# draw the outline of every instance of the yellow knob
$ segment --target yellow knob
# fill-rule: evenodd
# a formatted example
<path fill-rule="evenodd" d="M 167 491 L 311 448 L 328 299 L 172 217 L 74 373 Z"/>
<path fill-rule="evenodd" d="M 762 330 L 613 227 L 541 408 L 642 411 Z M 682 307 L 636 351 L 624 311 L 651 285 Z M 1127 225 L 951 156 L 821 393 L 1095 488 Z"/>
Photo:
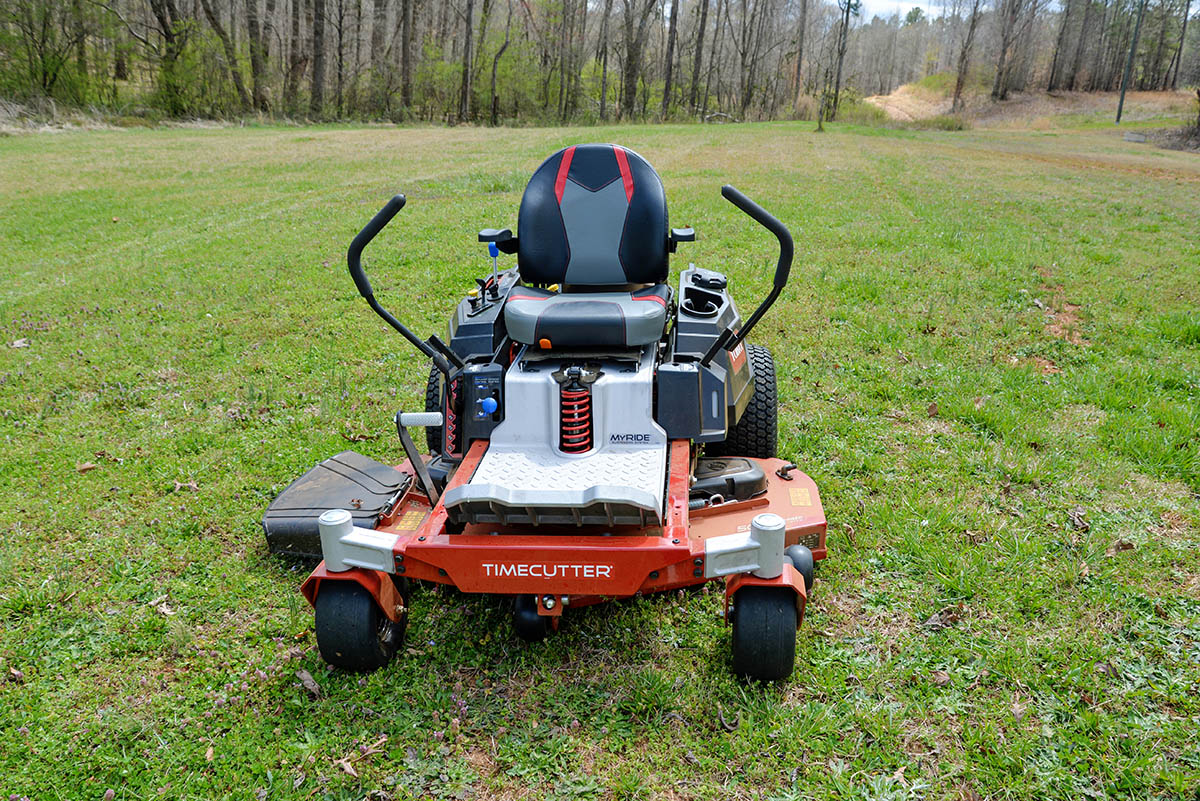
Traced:
<path fill-rule="evenodd" d="M 468 291 L 468 297 L 473 299 L 479 297 L 479 291 L 476 287 Z"/>
<path fill-rule="evenodd" d="M 556 283 L 549 286 L 548 289 L 553 292 L 555 292 L 559 291 L 560 286 Z"/>

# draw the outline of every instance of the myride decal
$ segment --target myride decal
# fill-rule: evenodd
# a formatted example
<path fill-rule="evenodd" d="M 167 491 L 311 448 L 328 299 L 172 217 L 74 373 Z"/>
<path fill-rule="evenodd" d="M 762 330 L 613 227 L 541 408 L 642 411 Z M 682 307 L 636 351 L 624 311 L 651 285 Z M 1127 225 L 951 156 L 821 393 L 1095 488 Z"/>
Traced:
<path fill-rule="evenodd" d="M 504 578 L 611 578 L 613 566 L 600 564 L 532 563 L 502 562 L 483 562 L 481 566 L 484 576 Z"/>
<path fill-rule="evenodd" d="M 615 444 L 646 444 L 652 442 L 653 435 L 646 433 L 614 433 L 610 435 L 610 443 Z"/>

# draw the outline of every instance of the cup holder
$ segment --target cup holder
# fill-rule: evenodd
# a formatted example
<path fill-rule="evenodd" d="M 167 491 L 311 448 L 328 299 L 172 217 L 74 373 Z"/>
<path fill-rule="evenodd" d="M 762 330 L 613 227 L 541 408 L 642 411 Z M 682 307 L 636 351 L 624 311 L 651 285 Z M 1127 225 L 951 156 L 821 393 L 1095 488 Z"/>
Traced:
<path fill-rule="evenodd" d="M 681 304 L 682 311 L 689 316 L 704 318 L 716 317 L 721 306 L 720 296 L 715 296 L 706 292 L 694 292 L 686 292 Z"/>

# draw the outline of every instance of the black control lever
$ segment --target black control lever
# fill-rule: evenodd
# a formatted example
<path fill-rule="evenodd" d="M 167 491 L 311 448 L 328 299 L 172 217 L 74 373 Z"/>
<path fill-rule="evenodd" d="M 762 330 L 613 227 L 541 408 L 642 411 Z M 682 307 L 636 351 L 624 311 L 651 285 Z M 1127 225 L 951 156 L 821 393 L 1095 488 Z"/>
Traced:
<path fill-rule="evenodd" d="M 783 223 L 731 185 L 724 185 L 721 190 L 722 196 L 772 233 L 778 240 L 780 250 L 772 290 L 737 333 L 727 329 L 717 338 L 701 360 L 701 364 L 708 365 L 721 349 L 732 351 L 743 341 L 765 313 L 770 309 L 786 285 L 789 277 L 794 247 L 790 232 Z"/>
<path fill-rule="evenodd" d="M 419 338 L 378 303 L 373 294 L 373 290 L 361 264 L 362 251 L 405 205 L 406 199 L 403 194 L 397 194 L 380 210 L 354 238 L 348 250 L 347 259 L 349 271 L 360 294 L 380 317 L 408 340 L 417 349 L 432 360 L 435 366 L 449 378 L 451 367 L 446 356 L 433 346 Z M 456 367 L 461 367 L 463 362 L 450 352 Z M 443 346 L 443 352 L 449 351 Z"/>

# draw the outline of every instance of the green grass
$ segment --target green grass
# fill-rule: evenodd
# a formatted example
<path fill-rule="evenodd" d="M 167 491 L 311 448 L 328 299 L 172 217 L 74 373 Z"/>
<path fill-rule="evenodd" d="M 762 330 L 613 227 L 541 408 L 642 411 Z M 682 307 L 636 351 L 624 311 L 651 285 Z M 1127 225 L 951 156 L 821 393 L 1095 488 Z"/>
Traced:
<path fill-rule="evenodd" d="M 0 795 L 46 799 L 258 798 L 805 799 L 1195 798 L 1200 778 L 1200 272 L 1200 162 L 1192 155 L 1127 144 L 1112 130 L 1041 133 L 898 131 L 808 124 L 536 130 L 289 128 L 117 131 L 0 138 L 0 476 Z M 296 591 L 304 570 L 269 557 L 256 521 L 274 494 L 314 462 L 348 446 L 385 461 L 400 459 L 388 417 L 421 402 L 426 366 L 357 298 L 342 261 L 348 240 L 393 192 L 406 191 L 410 203 L 367 256 L 377 295 L 420 332 L 441 332 L 452 306 L 487 263 L 473 235 L 481 227 L 513 224 L 523 182 L 542 158 L 566 142 L 618 140 L 640 151 L 663 172 L 675 225 L 694 224 L 701 238 L 677 259 L 727 271 L 744 310 L 768 290 L 771 241 L 717 194 L 728 180 L 790 224 L 799 245 L 791 285 L 755 337 L 775 351 L 781 388 L 781 451 L 818 481 L 830 523 L 829 552 L 799 637 L 796 674 L 783 686 L 747 686 L 732 680 L 719 591 L 674 594 L 570 612 L 561 632 L 541 647 L 514 642 L 503 603 L 432 590 L 416 596 L 407 653 L 388 669 L 365 678 L 328 672 L 314 650 L 311 612 Z M 387 738 L 350 775 L 334 762 Z M 943 630 L 923 623 L 948 606 L 960 619 Z M 311 700 L 295 677 L 309 670 L 324 692 Z"/>

